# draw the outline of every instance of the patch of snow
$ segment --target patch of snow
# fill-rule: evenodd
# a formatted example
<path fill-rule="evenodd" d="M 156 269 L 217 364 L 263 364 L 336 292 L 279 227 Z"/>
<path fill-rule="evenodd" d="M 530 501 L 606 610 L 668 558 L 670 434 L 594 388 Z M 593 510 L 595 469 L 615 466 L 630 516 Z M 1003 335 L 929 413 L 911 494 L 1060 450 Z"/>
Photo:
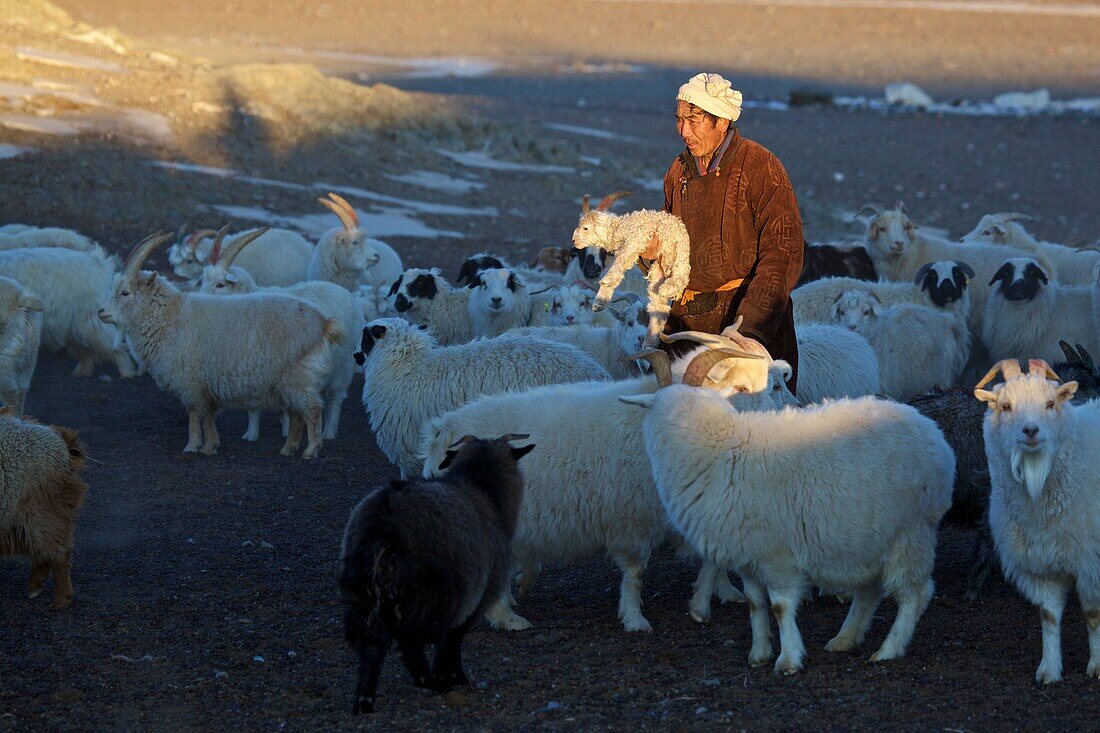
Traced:
<path fill-rule="evenodd" d="M 640 74 L 648 71 L 648 66 L 618 62 L 593 63 L 585 62 L 577 62 L 557 67 L 563 73 L 598 74 Z"/>
<path fill-rule="evenodd" d="M 17 58 L 21 61 L 28 61 L 60 67 L 116 73 L 120 73 L 125 71 L 124 67 L 115 63 L 102 61 L 93 57 L 56 51 L 48 51 L 31 47 L 23 46 L 15 49 Z"/>
<path fill-rule="evenodd" d="M 547 122 L 542 125 L 544 128 L 557 131 L 616 141 L 634 143 L 639 143 L 643 142 L 640 138 L 615 132 L 588 127 L 567 124 Z"/>
<path fill-rule="evenodd" d="M 137 108 L 128 108 L 121 111 L 127 124 L 133 131 L 146 138 L 163 143 L 171 143 L 176 139 L 168 118 L 161 114 Z"/>
<path fill-rule="evenodd" d="M 1100 98 L 1079 98 L 1061 101 L 1053 100 L 1044 105 L 1039 104 L 1042 94 L 1015 92 L 998 96 L 1002 103 L 965 100 L 935 103 L 922 109 L 928 113 L 976 117 L 981 116 L 995 117 L 1074 113 L 1093 115 L 1100 114 Z M 911 106 L 899 106 L 891 105 L 881 98 L 853 97 L 837 96 L 833 102 L 836 107 L 887 112 L 904 112 L 915 108 Z"/>
<path fill-rule="evenodd" d="M 400 175 L 386 175 L 388 179 L 414 186 L 452 194 L 466 194 L 476 190 L 484 189 L 487 184 L 475 180 L 455 179 L 442 173 L 431 171 L 412 171 L 412 172 Z"/>
<path fill-rule="evenodd" d="M 921 108 L 927 108 L 935 103 L 932 97 L 918 86 L 908 82 L 897 82 L 885 85 L 884 97 L 887 104 L 898 104 Z"/>
<path fill-rule="evenodd" d="M 127 49 L 110 36 L 99 30 L 92 29 L 80 34 L 65 34 L 66 38 L 76 41 L 93 45 L 101 45 L 110 49 L 119 55 L 126 55 Z"/>
<path fill-rule="evenodd" d="M 791 108 L 788 103 L 778 100 L 761 99 L 759 100 L 751 100 L 743 101 L 742 107 L 749 109 L 763 109 L 771 111 L 787 111 Z"/>
<path fill-rule="evenodd" d="M 998 95 L 993 99 L 993 104 L 999 107 L 1005 107 L 1019 110 L 1040 111 L 1050 108 L 1051 100 L 1049 90 L 1042 88 L 1032 92 L 1011 92 Z"/>
<path fill-rule="evenodd" d="M 599 167 L 602 161 L 600 157 L 586 156 L 581 156 L 580 159 L 584 162 L 595 167 Z"/>
<path fill-rule="evenodd" d="M 185 163 L 166 161 L 149 161 L 147 164 L 152 166 L 184 172 L 188 172 L 214 176 L 225 178 L 232 177 L 237 175 L 236 171 L 229 169 Z"/>
<path fill-rule="evenodd" d="M 392 204 L 401 208 L 422 213 L 451 216 L 498 216 L 496 207 L 483 207 L 477 209 L 466 207 L 404 199 L 378 193 L 360 188 L 319 182 L 312 184 L 312 188 L 321 191 L 329 191 L 367 199 L 375 202 Z"/>
<path fill-rule="evenodd" d="M 379 214 L 358 212 L 362 227 L 375 237 L 404 236 L 423 238 L 465 238 L 464 234 L 457 232 L 432 228 L 417 220 L 397 210 L 384 210 Z M 213 205 L 213 209 L 234 219 L 250 220 L 281 227 L 293 228 L 306 234 L 317 237 L 333 227 L 332 216 L 325 214 L 310 214 L 297 217 L 281 215 L 259 207 L 246 207 L 226 205 Z"/>
<path fill-rule="evenodd" d="M 469 151 L 461 152 L 436 148 L 436 152 L 463 166 L 506 172 L 529 172 L 570 174 L 575 172 L 575 168 L 545 164 L 528 164 L 496 160 L 486 153 L 481 151 Z"/>
<path fill-rule="evenodd" d="M 1 114 L 0 119 L 0 125 L 12 129 L 50 135 L 66 136 L 79 134 L 82 130 L 81 126 L 69 120 L 29 115 L 13 114 Z"/>
<path fill-rule="evenodd" d="M 648 191 L 664 191 L 664 178 L 642 179 L 641 177 L 633 180 L 642 189 Z"/>
<path fill-rule="evenodd" d="M 8 159 L 18 157 L 27 153 L 34 152 L 33 148 L 22 147 L 9 144 L 0 143 L 0 159 Z"/>
<path fill-rule="evenodd" d="M 40 79 L 35 79 L 31 86 L 16 84 L 5 82 L 0 82 L 0 96 L 12 101 L 19 100 L 29 100 L 40 95 L 47 95 L 67 100 L 79 105 L 98 107 L 104 106 L 104 102 L 86 89 L 67 84 Z"/>

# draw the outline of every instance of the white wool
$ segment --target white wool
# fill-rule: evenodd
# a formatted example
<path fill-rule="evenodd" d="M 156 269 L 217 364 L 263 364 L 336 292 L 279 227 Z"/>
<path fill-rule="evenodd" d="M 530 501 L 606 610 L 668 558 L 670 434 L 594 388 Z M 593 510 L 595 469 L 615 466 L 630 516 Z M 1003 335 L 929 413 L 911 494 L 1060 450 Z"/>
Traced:
<path fill-rule="evenodd" d="M 1047 241 L 1038 241 L 1019 221 L 1030 220 L 1028 216 L 1011 212 L 1000 212 L 983 216 L 973 230 L 959 240 L 967 244 L 986 244 L 1007 245 L 1047 260 L 1054 266 L 1058 282 L 1070 285 L 1090 285 L 1093 280 L 1093 274 L 1100 265 L 1100 252 L 1072 247 Z"/>
<path fill-rule="evenodd" d="M 879 363 L 875 351 L 867 339 L 859 334 L 839 326 L 813 323 L 798 326 L 796 330 L 799 367 L 797 395 L 802 404 L 816 404 L 828 399 L 872 395 L 882 392 Z"/>

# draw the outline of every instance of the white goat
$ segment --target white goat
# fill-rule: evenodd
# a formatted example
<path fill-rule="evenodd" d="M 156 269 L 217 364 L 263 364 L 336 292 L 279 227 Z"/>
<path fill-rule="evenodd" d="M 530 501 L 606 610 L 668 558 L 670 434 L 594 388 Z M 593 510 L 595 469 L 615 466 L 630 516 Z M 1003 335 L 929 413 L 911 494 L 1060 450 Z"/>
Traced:
<path fill-rule="evenodd" d="M 43 303 L 34 294 L 12 279 L 0 276 L 0 400 L 11 409 L 16 417 L 24 415 L 25 399 L 34 373 L 41 337 Z"/>
<path fill-rule="evenodd" d="M 393 249 L 377 240 L 369 240 L 361 229 L 357 212 L 347 201 L 338 195 L 330 192 L 329 199 L 319 198 L 319 202 L 334 213 L 341 220 L 342 227 L 330 229 L 321 236 L 315 249 L 307 271 L 307 279 L 331 281 L 350 291 L 355 291 L 360 284 L 381 285 L 390 283 L 403 272 L 400 258 Z"/>
<path fill-rule="evenodd" d="M 1100 264 L 1100 252 L 1088 249 L 1080 249 L 1046 241 L 1039 241 L 1018 222 L 1033 220 L 1029 215 L 1015 212 L 1000 212 L 983 216 L 973 230 L 958 241 L 968 244 L 982 243 L 987 244 L 1008 245 L 1046 259 L 1055 266 L 1059 282 L 1070 285 L 1086 285 L 1091 283 L 1091 274 Z"/>
<path fill-rule="evenodd" d="M 753 641 L 749 661 L 760 666 L 774 658 L 765 603 L 770 602 L 780 630 L 781 651 L 774 670 L 790 674 L 802 669 L 806 651 L 794 619 L 808 586 L 855 591 L 851 609 L 841 629 L 825 648 L 830 651 L 849 651 L 861 643 L 883 594 L 894 596 L 899 608 L 893 627 L 872 660 L 881 661 L 903 655 L 917 622 L 933 595 L 932 573 L 938 524 L 951 503 L 955 458 L 935 423 L 906 405 L 866 397 L 777 412 L 742 413 L 714 392 L 676 384 L 636 400 L 651 407 L 644 421 L 645 441 L 659 497 L 674 527 L 704 559 L 720 567 L 736 568 L 749 601 Z"/>
<path fill-rule="evenodd" d="M 1036 260 L 1027 257 L 1007 259 L 990 281 L 992 288 L 986 306 L 982 337 L 991 358 L 997 361 L 1009 358 L 1041 358 L 1053 363 L 1062 359 L 1062 352 L 1058 342 L 1064 340 L 1072 344 L 1080 343 L 1090 351 L 1096 351 L 1100 343 L 1098 335 L 1100 311 L 1100 284 L 1094 271 L 1092 285 L 1072 286 L 1049 281 L 1047 274 Z"/>
<path fill-rule="evenodd" d="M 1030 602 L 1040 607 L 1042 627 L 1042 657 L 1034 678 L 1041 684 L 1057 682 L 1062 678 L 1061 621 L 1067 593 L 1075 585 L 1087 624 L 1090 654 L 1086 672 L 1089 677 L 1100 678 L 1100 490 L 1096 487 L 1100 469 L 1100 405 L 1095 400 L 1079 405 L 1069 403 L 1079 385 L 1074 381 L 1059 385 L 1059 377 L 1043 360 L 1031 360 L 1026 376 L 1014 359 L 997 363 L 975 388 L 974 395 L 988 405 L 983 432 L 991 485 L 989 524 L 1004 574 Z M 1006 382 L 985 390 L 1000 370 Z"/>
<path fill-rule="evenodd" d="M 117 330 L 96 317 L 97 310 L 110 295 L 117 265 L 116 259 L 95 251 L 84 252 L 61 248 L 35 248 L 0 251 L 0 274 L 15 280 L 34 293 L 44 305 L 42 320 L 41 346 L 51 352 L 64 348 L 79 360 L 72 376 L 91 377 L 98 361 L 112 360 L 123 378 L 135 376 L 135 366 L 125 348 L 116 348 Z"/>
<path fill-rule="evenodd" d="M 198 293 L 183 293 L 157 273 L 138 270 L 155 247 L 171 238 L 171 234 L 150 236 L 135 248 L 118 279 L 111 298 L 98 314 L 103 321 L 119 325 L 159 386 L 177 395 L 187 409 L 189 440 L 183 452 L 215 453 L 219 443 L 215 422 L 216 409 L 287 409 L 290 414 L 289 433 L 280 454 L 290 455 L 300 443 L 304 421 L 309 441 L 301 457 L 314 458 L 320 449 L 322 406 L 320 388 L 324 381 L 332 348 L 344 339 L 343 330 L 334 319 L 326 319 L 318 309 L 297 298 L 279 294 L 256 293 L 227 299 Z"/>
<path fill-rule="evenodd" d="M 288 229 L 266 228 L 264 232 L 247 251 L 241 255 L 236 264 L 248 272 L 259 286 L 286 286 L 305 280 L 309 264 L 315 249 L 302 235 Z M 216 231 L 205 228 L 184 237 L 184 226 L 177 233 L 176 242 L 168 249 L 168 259 L 176 275 L 187 280 L 192 280 L 201 276 L 204 267 L 208 262 Z M 224 246 L 231 246 L 238 238 L 247 236 L 257 230 L 246 230 L 225 239 Z"/>
<path fill-rule="evenodd" d="M 432 334 L 403 319 L 385 318 L 369 322 L 363 330 L 360 350 L 355 353 L 355 360 L 364 367 L 365 382 L 362 397 L 378 446 L 404 477 L 418 475 L 421 469 L 421 460 L 418 454 L 422 427 L 429 420 L 481 395 L 522 390 L 540 385 L 610 378 L 605 369 L 574 346 L 532 338 L 481 339 L 462 345 L 438 347 Z"/>
<path fill-rule="evenodd" d="M 468 343 L 473 337 L 473 328 L 468 309 L 468 303 L 472 291 L 469 287 L 452 288 L 442 276 L 438 268 L 429 269 L 409 268 L 391 285 L 388 297 L 393 299 L 392 307 L 397 315 L 413 323 L 428 327 L 440 345 L 447 346 Z"/>
<path fill-rule="evenodd" d="M 103 252 L 102 248 L 94 241 L 86 236 L 72 230 L 52 227 L 41 228 L 33 227 L 12 231 L 0 232 L 0 250 L 7 249 L 45 247 L 57 247 L 87 252 Z"/>

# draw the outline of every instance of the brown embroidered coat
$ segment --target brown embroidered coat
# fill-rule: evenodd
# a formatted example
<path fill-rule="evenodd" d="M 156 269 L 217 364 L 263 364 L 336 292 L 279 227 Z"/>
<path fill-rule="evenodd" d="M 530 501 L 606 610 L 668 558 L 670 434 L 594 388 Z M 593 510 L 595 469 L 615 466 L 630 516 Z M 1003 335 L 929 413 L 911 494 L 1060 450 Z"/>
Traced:
<path fill-rule="evenodd" d="M 691 246 L 689 289 L 699 293 L 687 303 L 674 302 L 666 333 L 695 330 L 717 333 L 743 315 L 741 332 L 759 341 L 774 358 L 789 360 L 795 373 L 789 384 L 792 391 L 796 388 L 798 353 L 790 294 L 801 273 L 803 262 L 803 232 L 798 206 L 789 177 L 776 155 L 731 127 L 731 139 L 716 168 L 700 176 L 696 160 L 686 149 L 671 165 L 664 179 L 665 209 L 682 218 L 689 234 Z M 743 278 L 741 285 L 723 292 L 718 288 Z"/>

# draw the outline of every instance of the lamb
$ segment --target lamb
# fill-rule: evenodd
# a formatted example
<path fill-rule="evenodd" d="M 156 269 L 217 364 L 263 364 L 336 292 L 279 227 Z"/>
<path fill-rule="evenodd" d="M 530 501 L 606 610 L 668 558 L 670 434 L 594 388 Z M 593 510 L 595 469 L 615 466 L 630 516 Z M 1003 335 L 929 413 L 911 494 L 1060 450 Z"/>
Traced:
<path fill-rule="evenodd" d="M 878 279 L 872 262 L 865 248 L 857 244 L 827 243 L 816 243 L 812 245 L 804 242 L 804 267 L 795 287 L 827 277 L 849 277 L 854 279 L 873 281 Z"/>
<path fill-rule="evenodd" d="M 608 371 L 574 346 L 533 338 L 484 339 L 461 345 L 438 347 L 432 334 L 402 319 L 384 318 L 369 322 L 362 331 L 361 349 L 355 353 L 355 361 L 364 367 L 363 405 L 368 413 L 378 446 L 404 477 L 418 475 L 422 466 L 418 452 L 422 427 L 431 418 L 454 409 L 480 395 L 529 389 L 538 385 L 609 379 Z"/>
<path fill-rule="evenodd" d="M 353 293 L 360 284 L 377 285 L 388 284 L 400 275 L 403 269 L 400 258 L 392 248 L 378 240 L 367 239 L 360 226 L 357 212 L 347 201 L 338 195 L 330 192 L 329 199 L 319 198 L 319 202 L 334 213 L 341 220 L 342 228 L 333 228 L 323 234 L 312 254 L 307 270 L 307 279 L 331 281 Z"/>
<path fill-rule="evenodd" d="M 221 250 L 221 240 L 225 233 L 224 229 L 219 232 L 209 256 L 209 264 L 204 268 L 199 292 L 220 295 L 237 295 L 256 292 L 279 293 L 300 298 L 314 306 L 327 318 L 335 319 L 347 334 L 358 332 L 364 320 L 361 306 L 353 295 L 336 284 L 324 281 L 308 281 L 281 288 L 271 287 L 261 289 L 246 271 L 232 265 L 246 248 L 263 237 L 241 237 Z M 354 349 L 353 339 L 349 338 L 332 350 L 326 378 L 321 390 L 324 402 L 323 440 L 336 439 L 342 404 L 355 371 L 352 356 Z M 250 411 L 248 429 L 242 439 L 255 442 L 259 437 L 259 411 Z"/>
<path fill-rule="evenodd" d="M 37 597 L 51 573 L 54 579 L 53 609 L 69 607 L 74 597 L 70 571 L 76 513 L 88 487 L 79 475 L 85 465 L 86 455 L 75 431 L 63 427 L 45 426 L 17 417 L 8 406 L 0 410 L 0 459 L 4 468 L 0 476 L 0 556 L 30 555 L 31 573 L 28 589 L 29 597 Z"/>
<path fill-rule="evenodd" d="M 93 240 L 86 236 L 69 229 L 50 227 L 42 228 L 28 227 L 24 229 L 0 232 L 0 250 L 22 248 L 51 247 L 57 247 L 87 252 L 103 252 L 102 248 Z"/>
<path fill-rule="evenodd" d="M 969 337 L 964 320 L 931 308 L 910 304 L 902 304 L 886 309 L 874 295 L 855 291 L 844 291 L 834 305 L 833 316 L 835 321 L 864 336 L 874 349 L 878 359 L 883 392 L 894 399 L 903 400 L 938 384 L 953 384 L 967 363 L 969 356 Z"/>
<path fill-rule="evenodd" d="M 89 377 L 94 374 L 97 361 L 113 360 L 122 378 L 135 377 L 135 366 L 125 348 L 116 348 L 116 329 L 96 318 L 97 309 L 110 294 L 116 274 L 116 260 L 99 252 L 84 252 L 61 248 L 35 248 L 0 251 L 0 275 L 13 279 L 34 293 L 44 305 L 41 334 L 41 346 L 51 352 L 64 348 L 79 360 L 72 376 Z"/>
<path fill-rule="evenodd" d="M 1058 282 L 1070 285 L 1091 285 L 1091 274 L 1100 264 L 1100 252 L 1072 247 L 1045 241 L 1039 241 L 1018 222 L 1033 220 L 1029 215 L 1013 212 L 1000 212 L 983 216 L 974 229 L 958 241 L 968 244 L 979 243 L 987 244 L 1008 245 L 1025 251 L 1031 255 L 1047 258 L 1056 269 Z"/>
<path fill-rule="evenodd" d="M 989 290 L 986 283 L 1007 257 L 1026 256 L 1024 251 L 997 245 L 955 243 L 922 234 L 917 226 L 902 212 L 902 205 L 899 201 L 892 210 L 885 210 L 873 205 L 864 206 L 875 212 L 875 216 L 868 222 L 865 244 L 880 277 L 890 280 L 912 281 L 923 263 L 946 260 L 955 260 L 967 263 L 976 274 L 970 288 L 971 305 L 968 325 L 972 334 L 980 334 L 985 304 Z"/>
<path fill-rule="evenodd" d="M 775 412 L 742 413 L 714 392 L 675 384 L 639 401 L 650 406 L 642 426 L 659 497 L 675 529 L 709 563 L 738 570 L 749 602 L 753 642 L 748 661 L 763 666 L 774 657 L 765 605 L 769 599 L 780 630 L 781 652 L 774 671 L 790 674 L 803 669 L 805 649 L 794 618 L 808 585 L 855 592 L 851 608 L 838 634 L 826 646 L 827 651 L 848 651 L 861 644 L 883 593 L 895 597 L 899 610 L 892 628 L 871 661 L 902 657 L 919 618 L 933 596 L 933 570 L 937 525 L 950 504 L 955 458 L 935 424 L 908 406 L 867 397 Z"/>
<path fill-rule="evenodd" d="M 301 457 L 317 457 L 321 444 L 321 390 L 333 350 L 345 337 L 337 321 L 324 317 L 318 309 L 299 299 L 279 294 L 257 293 L 225 298 L 199 293 L 184 293 L 154 272 L 138 270 L 155 248 L 173 236 L 154 234 L 135 247 L 117 281 L 111 298 L 98 314 L 102 320 L 122 327 L 133 349 L 138 353 L 159 387 L 178 396 L 188 412 L 188 441 L 183 451 L 215 454 L 219 443 L 215 422 L 216 409 L 287 409 L 291 417 L 287 439 L 280 453 L 288 456 L 299 446 L 304 421 L 309 441 Z"/>
<path fill-rule="evenodd" d="M 680 218 L 665 211 L 640 210 L 624 215 L 610 214 L 603 202 L 594 210 L 582 215 L 572 237 L 573 245 L 582 249 L 594 247 L 614 253 L 615 261 L 600 280 L 600 287 L 592 310 L 597 313 L 609 304 L 614 291 L 622 281 L 627 270 L 633 267 L 643 254 L 653 256 L 646 273 L 648 302 L 647 311 L 650 315 L 648 342 L 651 346 L 656 344 L 669 316 L 672 301 L 681 297 L 687 287 L 690 273 L 690 248 L 687 230 Z"/>
<path fill-rule="evenodd" d="M 434 480 L 391 481 L 389 486 L 377 487 L 352 510 L 341 544 L 339 584 L 346 603 L 345 630 L 347 641 L 358 651 L 359 669 L 353 713 L 373 713 L 380 670 L 393 638 L 416 685 L 443 692 L 468 683 L 461 660 L 461 646 L 465 636 L 509 582 L 511 547 L 524 486 L 517 462 L 536 446 L 511 447 L 509 441 L 524 440 L 527 435 L 504 435 L 493 441 L 466 436 L 448 449 L 446 472 Z M 424 654 L 425 643 L 438 647 L 431 669 Z"/>
<path fill-rule="evenodd" d="M 1100 281 L 1094 279 L 1092 285 L 1072 286 L 1050 281 L 1047 273 L 1034 258 L 1007 259 L 990 280 L 992 289 L 985 307 L 982 336 L 991 358 L 998 361 L 1008 358 L 1041 358 L 1051 362 L 1063 355 L 1058 343 L 1062 339 L 1070 342 L 1084 344 L 1090 351 L 1099 348 L 1097 319 L 1100 315 Z"/>
<path fill-rule="evenodd" d="M 1004 573 L 1027 599 L 1040 608 L 1042 624 L 1042 658 L 1034 676 L 1038 683 L 1049 684 L 1062 680 L 1061 619 L 1067 593 L 1075 585 L 1088 627 L 1090 655 L 1086 672 L 1089 677 L 1100 678 L 1100 497 L 1095 478 L 1100 474 L 1100 404 L 1091 402 L 1080 405 L 1068 404 L 1077 389 L 1076 382 L 1060 383 L 1058 375 L 1042 360 L 1031 359 L 1025 375 L 1016 360 L 998 362 L 976 386 L 974 395 L 989 407 L 982 426 L 991 481 L 989 524 Z M 988 390 L 983 388 L 1001 372 L 1005 381 Z"/>
<path fill-rule="evenodd" d="M 265 228 L 265 232 L 255 241 L 255 245 L 240 256 L 237 265 L 248 272 L 259 286 L 288 286 L 307 279 L 307 270 L 315 249 L 302 235 L 287 229 Z M 181 226 L 177 233 L 176 242 L 168 249 L 168 259 L 178 277 L 190 280 L 199 278 L 210 257 L 216 231 L 208 229 L 202 229 L 184 237 L 185 227 Z M 230 246 L 239 238 L 247 236 L 257 230 L 245 230 L 226 239 L 224 246 Z"/>
<path fill-rule="evenodd" d="M 473 337 L 473 326 L 467 309 L 471 292 L 470 288 L 452 288 L 441 275 L 438 268 L 429 269 L 411 268 L 400 275 L 393 283 L 388 292 L 388 297 L 393 299 L 393 310 L 400 316 L 413 323 L 429 327 L 440 345 L 447 346 L 468 343 Z"/>
<path fill-rule="evenodd" d="M 35 369 L 41 337 L 43 302 L 18 282 L 5 277 L 0 277 L 0 400 L 18 416 L 23 416 L 26 395 Z"/>
<path fill-rule="evenodd" d="M 471 292 L 467 302 L 467 306 L 474 338 L 499 335 L 511 329 L 527 326 L 531 315 L 531 293 L 525 282 L 513 271 L 508 269 L 492 268 L 480 272 L 474 276 L 469 288 Z"/>

